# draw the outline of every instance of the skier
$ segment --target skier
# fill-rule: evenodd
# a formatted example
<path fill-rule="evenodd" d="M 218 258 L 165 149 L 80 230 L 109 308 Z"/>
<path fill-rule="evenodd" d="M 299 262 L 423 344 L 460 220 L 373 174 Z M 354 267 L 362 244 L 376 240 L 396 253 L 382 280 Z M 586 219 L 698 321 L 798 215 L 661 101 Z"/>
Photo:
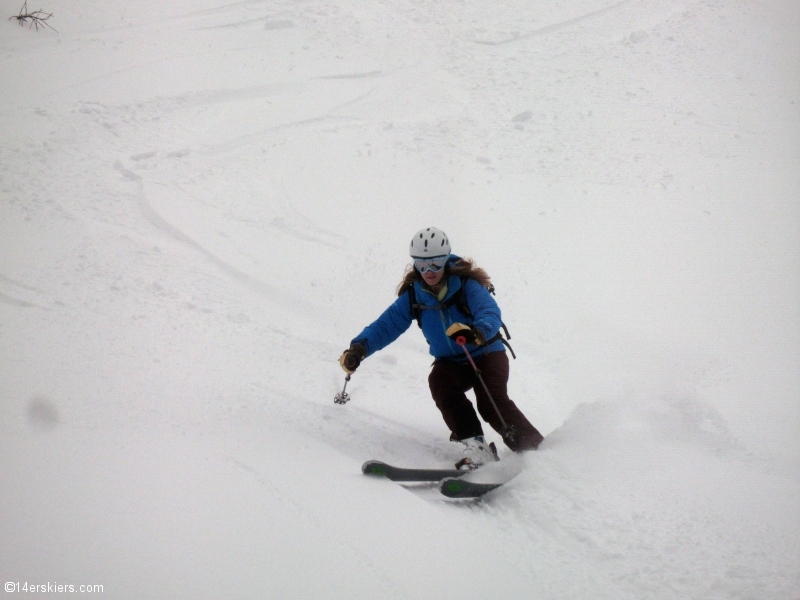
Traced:
<path fill-rule="evenodd" d="M 460 469 L 471 469 L 498 459 L 494 444 L 487 445 L 481 423 L 465 392 L 474 388 L 478 413 L 496 431 L 500 433 L 511 450 L 518 452 L 535 449 L 544 438 L 507 395 L 509 364 L 500 330 L 502 326 L 500 309 L 489 291 L 489 275 L 471 261 L 452 254 L 449 240 L 443 231 L 431 227 L 419 230 L 411 240 L 410 255 L 413 260 L 398 288 L 398 298 L 371 324 L 352 340 L 350 346 L 340 357 L 340 365 L 350 376 L 364 359 L 392 343 L 417 320 L 435 359 L 428 380 L 432 396 L 451 433 L 450 439 L 465 444 L 463 457 L 455 466 Z"/>

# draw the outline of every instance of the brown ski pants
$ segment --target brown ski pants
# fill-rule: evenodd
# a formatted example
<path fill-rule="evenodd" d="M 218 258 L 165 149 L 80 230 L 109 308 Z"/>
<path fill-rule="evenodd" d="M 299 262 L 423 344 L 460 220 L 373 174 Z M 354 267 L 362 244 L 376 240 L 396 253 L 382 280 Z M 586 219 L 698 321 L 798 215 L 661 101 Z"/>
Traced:
<path fill-rule="evenodd" d="M 451 440 L 456 441 L 484 434 L 481 423 L 472 404 L 465 394 L 467 390 L 474 389 L 478 413 L 495 431 L 502 434 L 503 429 L 501 421 L 470 363 L 440 359 L 435 362 L 428 379 L 432 396 L 451 432 Z M 474 357 L 477 366 L 494 402 L 507 425 L 513 426 L 515 433 L 514 440 L 504 440 L 514 452 L 536 449 L 544 437 L 528 420 L 508 396 L 509 361 L 506 352 L 493 352 Z"/>

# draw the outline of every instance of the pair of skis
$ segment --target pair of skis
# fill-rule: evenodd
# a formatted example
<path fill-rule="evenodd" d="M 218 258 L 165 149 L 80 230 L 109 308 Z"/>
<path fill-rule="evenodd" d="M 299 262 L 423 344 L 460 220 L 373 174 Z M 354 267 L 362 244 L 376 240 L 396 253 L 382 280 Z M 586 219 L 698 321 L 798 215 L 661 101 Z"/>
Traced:
<path fill-rule="evenodd" d="M 362 472 L 367 475 L 380 476 L 399 483 L 439 483 L 439 490 L 444 497 L 460 499 L 478 498 L 491 491 L 503 485 L 503 483 L 478 483 L 463 479 L 463 476 L 473 472 L 468 470 L 442 469 L 421 469 L 397 467 L 375 460 L 369 460 L 362 465 Z"/>

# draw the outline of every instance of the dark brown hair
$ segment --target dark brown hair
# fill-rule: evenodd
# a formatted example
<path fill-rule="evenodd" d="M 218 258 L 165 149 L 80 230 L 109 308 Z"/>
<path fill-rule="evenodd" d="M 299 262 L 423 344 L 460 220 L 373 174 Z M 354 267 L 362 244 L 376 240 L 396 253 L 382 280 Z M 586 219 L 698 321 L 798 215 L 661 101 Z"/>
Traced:
<path fill-rule="evenodd" d="M 485 287 L 490 287 L 490 277 L 483 268 L 476 267 L 472 259 L 464 258 L 459 258 L 453 263 L 448 263 L 445 267 L 445 276 L 453 275 L 475 279 L 479 283 Z M 423 281 L 421 274 L 416 270 L 412 264 L 406 270 L 403 279 L 397 289 L 398 296 L 400 296 L 411 286 L 417 281 Z"/>

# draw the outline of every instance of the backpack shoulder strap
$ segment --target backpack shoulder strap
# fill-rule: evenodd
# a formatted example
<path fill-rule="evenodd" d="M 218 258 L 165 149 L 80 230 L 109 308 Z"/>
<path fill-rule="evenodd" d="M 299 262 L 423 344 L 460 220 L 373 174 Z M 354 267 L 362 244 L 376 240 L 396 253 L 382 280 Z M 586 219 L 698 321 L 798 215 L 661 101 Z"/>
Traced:
<path fill-rule="evenodd" d="M 415 285 L 412 283 L 408 290 L 409 300 L 410 304 L 410 308 L 412 316 L 416 321 L 420 329 L 422 328 L 421 321 L 421 306 L 417 301 L 416 296 Z"/>
<path fill-rule="evenodd" d="M 417 300 L 415 286 L 413 283 L 407 290 L 409 295 L 410 308 L 412 316 L 417 322 L 418 325 L 421 329 L 421 315 L 423 310 L 441 310 L 456 305 L 461 309 L 463 313 L 469 317 L 473 316 L 467 304 L 464 288 L 466 277 L 461 277 L 461 287 L 450 297 L 440 304 L 435 306 L 429 306 L 420 304 Z"/>
<path fill-rule="evenodd" d="M 442 303 L 442 308 L 448 308 L 451 306 L 455 305 L 468 317 L 472 318 L 473 314 L 468 305 L 465 291 L 465 287 L 468 277 L 462 276 L 460 279 L 461 284 L 458 290 L 449 298 Z"/>

